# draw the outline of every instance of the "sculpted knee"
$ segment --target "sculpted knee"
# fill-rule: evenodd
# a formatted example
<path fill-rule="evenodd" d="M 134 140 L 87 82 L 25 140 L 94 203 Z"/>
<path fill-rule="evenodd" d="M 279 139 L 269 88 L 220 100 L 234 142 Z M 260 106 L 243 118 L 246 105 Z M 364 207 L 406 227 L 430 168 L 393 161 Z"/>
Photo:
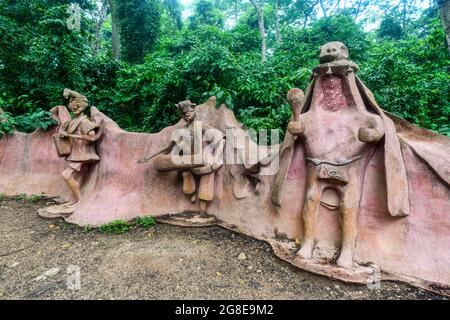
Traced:
<path fill-rule="evenodd" d="M 63 179 L 67 181 L 70 180 L 70 179 L 72 175 L 71 171 L 67 170 L 63 171 L 62 175 Z"/>

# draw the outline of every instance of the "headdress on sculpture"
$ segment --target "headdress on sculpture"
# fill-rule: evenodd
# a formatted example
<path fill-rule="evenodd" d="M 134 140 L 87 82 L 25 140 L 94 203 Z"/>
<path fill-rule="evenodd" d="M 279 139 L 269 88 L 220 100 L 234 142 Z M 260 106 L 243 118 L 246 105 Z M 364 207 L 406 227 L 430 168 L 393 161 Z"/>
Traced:
<path fill-rule="evenodd" d="M 85 102 L 87 105 L 88 101 L 87 97 L 75 91 L 65 88 L 63 93 L 63 97 L 66 99 L 69 99 L 69 103 L 76 101 L 78 101 Z"/>
<path fill-rule="evenodd" d="M 345 44 L 341 42 L 337 41 L 333 41 L 333 42 L 326 43 L 325 45 L 321 46 L 319 59 L 321 63 L 336 61 L 341 60 L 348 59 L 349 55 L 349 51 Z"/>
<path fill-rule="evenodd" d="M 182 112 L 193 111 L 195 108 L 196 104 L 191 102 L 192 101 L 186 100 L 174 105 Z"/>

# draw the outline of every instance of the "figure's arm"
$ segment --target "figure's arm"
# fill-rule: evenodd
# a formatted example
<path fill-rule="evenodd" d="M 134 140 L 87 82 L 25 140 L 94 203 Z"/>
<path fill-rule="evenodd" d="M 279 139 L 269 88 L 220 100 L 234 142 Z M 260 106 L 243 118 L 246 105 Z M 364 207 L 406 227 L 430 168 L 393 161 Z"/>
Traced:
<path fill-rule="evenodd" d="M 363 142 L 367 142 L 374 143 L 378 142 L 384 135 L 384 127 L 381 118 L 377 116 L 374 116 L 369 119 L 368 123 L 368 127 L 360 128 L 358 132 L 358 139 Z"/>
<path fill-rule="evenodd" d="M 293 116 L 292 120 L 288 125 L 288 130 L 291 134 L 296 135 L 300 135 L 304 133 L 305 129 L 304 115 L 301 114 L 302 109 L 305 98 L 305 96 L 302 90 L 297 88 L 293 88 L 288 91 L 287 96 L 287 100 L 292 110 Z"/>
<path fill-rule="evenodd" d="M 289 122 L 287 130 L 293 135 L 300 136 L 298 135 L 303 135 L 306 129 L 306 114 L 303 114 L 299 116 L 297 121 L 291 121 Z"/>
<path fill-rule="evenodd" d="M 64 132 L 60 134 L 60 137 L 63 138 L 69 138 L 78 139 L 89 142 L 93 142 L 96 141 L 96 134 L 94 130 L 91 131 L 87 133 L 89 134 L 84 135 L 70 134 Z"/>
<path fill-rule="evenodd" d="M 156 156 L 172 148 L 175 144 L 175 142 L 171 140 L 171 141 L 165 144 L 157 151 L 151 155 L 143 158 L 144 159 L 139 160 L 138 163 L 144 163 Z"/>

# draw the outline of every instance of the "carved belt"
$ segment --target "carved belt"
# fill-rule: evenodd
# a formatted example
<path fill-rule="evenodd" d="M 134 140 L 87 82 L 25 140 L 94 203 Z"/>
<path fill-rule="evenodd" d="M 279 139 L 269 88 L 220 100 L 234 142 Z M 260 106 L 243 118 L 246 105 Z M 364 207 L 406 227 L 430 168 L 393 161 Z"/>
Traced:
<path fill-rule="evenodd" d="M 323 164 L 327 164 L 335 166 L 343 166 L 351 163 L 362 158 L 362 155 L 358 155 L 350 159 L 342 158 L 338 159 L 337 162 L 331 162 L 327 160 L 323 160 L 314 158 L 310 158 L 306 157 L 306 160 L 311 162 L 312 163 L 317 166 Z"/>
<path fill-rule="evenodd" d="M 309 161 L 315 165 L 318 169 L 318 179 L 334 184 L 340 185 L 344 185 L 348 183 L 347 173 L 343 166 L 347 165 L 361 158 L 361 155 L 350 159 L 341 158 L 335 163 L 329 161 L 317 159 L 309 158 L 305 158 Z"/>

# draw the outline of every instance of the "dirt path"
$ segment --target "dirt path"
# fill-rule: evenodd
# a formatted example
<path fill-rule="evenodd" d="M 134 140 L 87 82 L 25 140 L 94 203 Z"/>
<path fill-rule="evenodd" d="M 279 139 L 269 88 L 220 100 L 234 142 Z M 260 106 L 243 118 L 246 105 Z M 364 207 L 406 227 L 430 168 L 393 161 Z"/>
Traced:
<path fill-rule="evenodd" d="M 36 213 L 38 208 L 48 205 L 48 200 L 33 202 L 28 200 L 0 199 L 0 299 L 222 299 L 442 299 L 442 297 L 398 283 L 383 282 L 380 290 L 370 290 L 364 285 L 350 285 L 301 271 L 279 260 L 273 253 L 268 244 L 217 227 L 207 228 L 184 228 L 158 224 L 147 230 L 134 226 L 128 233 L 119 235 L 101 233 L 97 230 L 90 231 L 58 220 L 53 221 L 40 219 Z M 78 266 L 80 271 L 81 290 L 67 290 L 67 268 L 71 265 Z M 246 259 L 237 258 L 241 253 L 245 253 Z M 47 271 L 47 276 L 41 277 Z"/>

